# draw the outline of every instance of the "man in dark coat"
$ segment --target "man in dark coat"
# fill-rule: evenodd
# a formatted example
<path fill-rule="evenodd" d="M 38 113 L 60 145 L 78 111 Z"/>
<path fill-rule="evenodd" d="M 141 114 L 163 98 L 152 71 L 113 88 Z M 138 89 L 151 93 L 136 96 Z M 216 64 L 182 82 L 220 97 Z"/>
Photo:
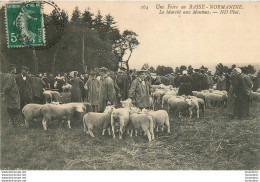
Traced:
<path fill-rule="evenodd" d="M 191 85 L 192 81 L 191 77 L 187 75 L 187 71 L 185 70 L 183 70 L 183 74 L 180 78 L 179 80 L 180 84 L 179 91 L 178 90 L 178 95 L 192 95 L 192 87 Z"/>
<path fill-rule="evenodd" d="M 128 99 L 128 98 L 129 82 L 128 77 L 125 71 L 126 69 L 123 67 L 121 67 L 116 78 L 116 83 L 120 90 L 119 93 L 121 95 L 121 99 L 124 100 Z"/>
<path fill-rule="evenodd" d="M 50 81 L 47 75 L 47 73 L 44 73 L 42 80 L 44 81 L 45 85 L 45 89 L 50 89 Z"/>
<path fill-rule="evenodd" d="M 256 91 L 260 86 L 260 80 L 257 76 L 253 76 L 252 79 L 253 85 L 253 89 L 252 87 L 253 92 L 257 92 Z"/>
<path fill-rule="evenodd" d="M 151 87 L 149 82 L 145 79 L 147 70 L 141 70 L 139 71 L 138 72 L 138 77 L 133 81 L 129 90 L 129 96 L 132 100 L 132 103 L 137 107 L 141 109 L 146 108 L 148 109 L 150 106 L 150 96 L 149 98 L 150 92 L 150 87 Z"/>
<path fill-rule="evenodd" d="M 45 85 L 45 84 L 41 78 L 40 79 L 38 75 L 36 76 L 32 76 L 31 81 L 32 79 L 32 88 L 33 98 L 33 102 L 39 104 L 43 104 L 44 100 L 43 99 L 43 89 Z"/>
<path fill-rule="evenodd" d="M 98 101 L 98 112 L 102 112 L 105 110 L 106 106 L 112 104 L 112 105 L 116 104 L 116 96 L 115 85 L 113 79 L 109 76 L 108 75 L 108 69 L 104 67 L 103 67 L 99 69 L 101 71 L 99 72 L 101 77 L 100 80 L 100 87 Z"/>
<path fill-rule="evenodd" d="M 56 89 L 54 88 L 55 80 L 54 75 L 52 74 L 50 74 L 48 80 L 49 78 L 50 88 L 51 89 Z"/>
<path fill-rule="evenodd" d="M 234 109 L 234 116 L 237 117 L 239 118 L 237 119 L 243 119 L 249 116 L 249 98 L 252 86 L 252 83 L 249 77 L 241 73 L 243 72 L 241 70 L 240 68 L 235 68 L 235 75 L 233 79 L 232 80 L 233 92 L 235 100 Z"/>
<path fill-rule="evenodd" d="M 19 122 L 17 121 L 21 121 L 20 104 L 20 97 L 18 88 L 16 82 L 15 75 L 16 71 L 16 67 L 14 64 L 10 64 L 9 66 L 8 64 L 8 72 L 10 73 L 1 73 L 0 75 L 1 95 L 3 103 L 6 105 L 8 114 L 11 122 L 13 126 L 17 126 L 15 125 Z"/>
<path fill-rule="evenodd" d="M 25 66 L 22 66 L 22 73 L 16 76 L 16 83 L 18 87 L 21 101 L 20 107 L 21 111 L 23 107 L 27 104 L 32 103 L 32 90 L 31 81 L 31 77 L 28 76 L 29 70 L 29 68 Z"/>
<path fill-rule="evenodd" d="M 199 71 L 199 69 L 194 69 L 195 73 L 193 73 L 191 77 L 192 79 L 192 91 L 201 91 L 201 82 L 202 78 L 201 80 L 201 75 Z"/>
<path fill-rule="evenodd" d="M 203 69 L 201 69 L 200 79 L 201 85 L 201 90 L 207 90 L 208 88 L 207 81 L 205 73 L 205 70 Z"/>

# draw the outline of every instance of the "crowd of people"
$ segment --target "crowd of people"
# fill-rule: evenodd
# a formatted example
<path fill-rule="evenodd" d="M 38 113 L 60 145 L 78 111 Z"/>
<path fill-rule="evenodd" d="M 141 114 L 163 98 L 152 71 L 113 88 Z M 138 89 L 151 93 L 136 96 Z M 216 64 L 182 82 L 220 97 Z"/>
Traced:
<path fill-rule="evenodd" d="M 192 91 L 198 91 L 210 89 L 225 90 L 228 92 L 228 96 L 227 112 L 231 117 L 244 118 L 249 116 L 249 99 L 251 92 L 259 88 L 260 82 L 258 77 L 242 73 L 241 68 L 229 69 L 227 73 L 220 72 L 216 75 L 212 75 L 211 72 L 203 69 L 195 69 L 191 73 L 184 70 L 177 73 L 172 73 L 165 76 L 159 76 L 150 74 L 147 70 L 140 70 L 134 73 L 131 69 L 128 73 L 124 67 L 120 67 L 119 71 L 115 72 L 111 71 L 104 67 L 79 75 L 76 70 L 70 74 L 64 73 L 61 77 L 61 74 L 55 75 L 46 73 L 34 75 L 30 74 L 28 67 L 22 65 L 21 73 L 16 75 L 16 65 L 10 64 L 8 67 L 8 73 L 0 73 L 1 93 L 2 101 L 4 101 L 12 124 L 21 121 L 21 109 L 27 104 L 31 103 L 44 104 L 43 94 L 44 90 L 55 90 L 62 92 L 62 87 L 67 84 L 71 84 L 71 102 L 89 102 L 92 106 L 94 112 L 103 112 L 107 105 L 119 105 L 121 100 L 125 100 L 131 98 L 133 104 L 137 107 L 141 109 L 150 107 L 150 97 L 152 89 L 151 85 L 157 85 L 161 84 L 168 85 L 178 88 L 178 95 L 192 95 Z"/>

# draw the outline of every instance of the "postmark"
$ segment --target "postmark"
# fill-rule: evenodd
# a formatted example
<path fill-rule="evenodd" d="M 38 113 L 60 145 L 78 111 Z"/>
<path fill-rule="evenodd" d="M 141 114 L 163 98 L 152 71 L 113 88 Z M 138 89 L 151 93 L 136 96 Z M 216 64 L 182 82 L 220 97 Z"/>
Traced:
<path fill-rule="evenodd" d="M 5 5 L 6 13 L 6 28 L 8 47 L 11 48 L 23 47 L 27 47 L 38 50 L 42 49 L 46 49 L 57 43 L 61 37 L 64 30 L 64 21 L 60 9 L 54 2 L 40 1 L 32 1 L 28 2 L 14 3 L 9 3 Z M 54 23 L 55 31 L 56 33 L 49 38 L 46 39 L 46 31 L 50 26 L 48 22 L 44 22 L 44 15 L 43 11 L 44 5 L 51 9 L 56 13 L 57 17 Z"/>

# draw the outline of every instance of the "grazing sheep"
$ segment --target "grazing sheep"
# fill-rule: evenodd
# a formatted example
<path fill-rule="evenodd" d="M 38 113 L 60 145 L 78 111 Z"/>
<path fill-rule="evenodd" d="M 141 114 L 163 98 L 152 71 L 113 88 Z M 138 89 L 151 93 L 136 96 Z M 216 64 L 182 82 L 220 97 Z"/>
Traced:
<path fill-rule="evenodd" d="M 25 126 L 28 127 L 29 127 L 29 122 L 33 119 L 37 118 L 41 118 L 43 116 L 41 110 L 43 106 L 44 105 L 36 104 L 27 104 L 27 106 L 26 104 L 22 110 L 22 113 L 25 119 Z"/>
<path fill-rule="evenodd" d="M 110 127 L 111 113 L 113 112 L 114 108 L 113 106 L 107 106 L 104 112 L 102 113 L 90 112 L 84 115 L 83 119 L 83 123 L 84 131 L 85 132 L 93 137 L 94 137 L 94 135 L 92 131 L 94 127 L 99 128 L 103 127 L 101 128 L 103 129 L 102 134 L 103 136 L 105 133 L 106 129 L 108 129 L 109 136 L 110 134 L 111 136 Z M 87 130 L 88 128 L 88 132 Z"/>
<path fill-rule="evenodd" d="M 205 114 L 205 103 L 203 99 L 195 97 L 196 96 L 188 96 L 189 99 L 196 99 L 199 105 L 199 109 L 201 109 L 203 117 Z"/>
<path fill-rule="evenodd" d="M 112 130 L 113 138 L 115 138 L 115 124 L 118 123 L 119 123 L 119 139 L 122 139 L 122 136 L 123 132 L 127 126 L 129 122 L 129 110 L 131 109 L 127 108 L 117 108 L 119 109 L 114 109 L 111 115 L 111 126 Z"/>
<path fill-rule="evenodd" d="M 69 128 L 71 128 L 71 124 L 70 126 L 71 120 L 70 122 L 71 117 L 77 113 L 77 112 L 81 113 L 85 111 L 86 111 L 86 109 L 84 105 L 79 103 L 77 104 L 70 103 L 66 104 L 62 104 L 58 105 L 48 104 L 43 105 L 42 109 L 43 119 L 42 123 L 43 125 L 44 130 L 47 130 L 47 122 L 48 122 L 52 119 L 61 119 L 64 117 L 66 118 L 68 125 Z"/>
<path fill-rule="evenodd" d="M 140 113 L 132 113 L 130 110 L 130 131 L 131 129 L 130 137 L 132 137 L 133 131 L 134 129 L 135 131 L 135 136 L 137 136 L 137 131 L 138 129 L 142 129 L 144 131 L 148 138 L 149 142 L 154 139 L 153 124 L 153 120 L 151 116 L 146 114 Z"/>
<path fill-rule="evenodd" d="M 44 91 L 43 94 L 44 99 L 45 103 L 51 103 L 52 101 L 52 94 L 49 92 Z"/>
<path fill-rule="evenodd" d="M 145 109 L 144 110 L 143 108 L 142 113 L 150 115 L 152 117 L 153 121 L 154 128 L 156 128 L 157 133 L 159 129 L 160 128 L 162 132 L 164 128 L 164 124 L 166 125 L 168 130 L 167 131 L 169 134 L 170 132 L 170 126 L 168 113 L 164 110 L 150 111 L 149 111 Z"/>
<path fill-rule="evenodd" d="M 223 95 L 212 93 L 208 93 L 205 98 L 206 104 L 209 106 L 219 106 L 224 105 L 224 104 L 227 100 L 227 95 Z"/>

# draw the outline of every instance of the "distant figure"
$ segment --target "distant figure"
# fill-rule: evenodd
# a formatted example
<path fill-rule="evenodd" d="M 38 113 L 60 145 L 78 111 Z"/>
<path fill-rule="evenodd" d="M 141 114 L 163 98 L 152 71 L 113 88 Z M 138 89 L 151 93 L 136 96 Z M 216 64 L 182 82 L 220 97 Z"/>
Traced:
<path fill-rule="evenodd" d="M 112 105 L 116 104 L 116 95 L 115 86 L 114 82 L 110 76 L 108 76 L 108 69 L 104 67 L 103 67 L 99 69 L 100 79 L 100 86 L 98 102 L 98 112 L 102 112 L 105 110 L 106 106 L 112 104 Z"/>
<path fill-rule="evenodd" d="M 192 84 L 191 86 L 192 81 L 191 77 L 187 75 L 187 71 L 185 70 L 183 70 L 183 74 L 180 78 L 179 81 L 180 85 L 178 93 L 178 95 L 192 95 Z"/>
<path fill-rule="evenodd" d="M 93 71 L 91 71 L 90 74 L 90 76 L 84 87 L 85 89 L 88 93 L 87 102 L 89 102 L 92 106 L 93 111 L 96 112 L 97 112 L 98 100 L 99 96 L 100 82 L 96 77 L 96 73 Z"/>
<path fill-rule="evenodd" d="M 76 71 L 74 72 L 74 76 L 70 81 L 71 86 L 72 84 L 71 93 L 71 102 L 82 102 L 82 95 L 81 90 L 80 88 L 82 84 L 83 86 L 83 81 L 78 77 L 77 76 L 78 72 Z"/>
<path fill-rule="evenodd" d="M 194 72 L 191 77 L 192 79 L 192 90 L 195 91 L 201 91 L 201 76 L 198 68 L 194 69 L 195 74 Z"/>
<path fill-rule="evenodd" d="M 225 75 L 224 77 L 222 70 L 221 72 L 220 70 L 219 75 L 217 79 L 217 90 L 223 91 L 221 90 L 226 90 L 226 80 Z"/>

